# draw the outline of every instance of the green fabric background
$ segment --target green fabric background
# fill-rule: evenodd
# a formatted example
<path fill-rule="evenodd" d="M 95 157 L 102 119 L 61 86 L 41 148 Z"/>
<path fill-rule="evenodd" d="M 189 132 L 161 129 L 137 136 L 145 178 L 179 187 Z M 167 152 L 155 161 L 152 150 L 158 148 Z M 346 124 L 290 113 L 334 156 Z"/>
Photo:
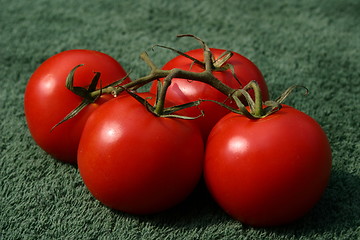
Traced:
<path fill-rule="evenodd" d="M 188 0 L 176 1 L 146 0 L 130 1 L 88 0 L 84 1 L 64 0 L 55 1 L 43 0 L 24 1 L 18 0 L 8 1 L 0 0 L 0 140 L 0 239 L 360 239 L 360 180 L 359 143 L 360 43 L 360 0 L 282 1 L 261 0 L 241 1 L 196 1 Z M 120 61 L 126 70 L 132 69 L 132 79 L 148 74 L 148 68 L 137 56 L 156 43 L 178 48 L 184 51 L 199 47 L 192 39 L 175 39 L 176 34 L 189 33 L 202 37 L 212 47 L 229 49 L 247 56 L 260 68 L 266 78 L 272 97 L 276 97 L 289 86 L 295 84 L 306 85 L 310 90 L 310 95 L 305 97 L 298 92 L 289 97 L 287 103 L 310 115 L 320 123 L 328 135 L 333 151 L 333 171 L 329 185 L 322 199 L 310 213 L 300 220 L 288 226 L 266 229 L 257 229 L 245 226 L 226 215 L 213 201 L 201 186 L 184 203 L 166 212 L 150 216 L 133 216 L 106 208 L 93 198 L 84 186 L 76 168 L 56 161 L 42 151 L 33 141 L 26 127 L 23 109 L 23 95 L 26 84 L 33 71 L 45 60 L 58 52 L 70 49 L 83 48 L 103 51 Z M 160 66 L 176 55 L 162 49 L 150 53 L 155 63 Z"/>

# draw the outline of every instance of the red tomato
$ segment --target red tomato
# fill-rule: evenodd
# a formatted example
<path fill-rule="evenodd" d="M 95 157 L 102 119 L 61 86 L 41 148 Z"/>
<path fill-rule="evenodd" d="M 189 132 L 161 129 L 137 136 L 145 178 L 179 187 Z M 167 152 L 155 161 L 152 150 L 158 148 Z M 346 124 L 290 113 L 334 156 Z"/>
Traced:
<path fill-rule="evenodd" d="M 166 97 L 172 102 L 178 105 L 202 99 L 213 100 L 224 102 L 233 107 L 236 107 L 235 102 L 229 101 L 227 96 L 207 84 L 195 81 L 191 81 L 184 79 L 175 78 L 168 89 Z M 257 66 L 248 59 L 241 55 L 233 51 L 233 55 L 226 63 L 234 66 L 234 72 L 241 84 L 241 85 L 236 81 L 230 70 L 220 72 L 220 71 L 213 72 L 214 76 L 224 83 L 232 88 L 237 89 L 243 87 L 252 80 L 256 80 L 260 86 L 264 101 L 268 100 L 268 89 L 263 77 Z M 205 139 L 212 128 L 220 118 L 229 113 L 229 110 L 212 102 L 204 102 L 198 107 L 193 107 L 189 109 L 190 116 L 195 117 L 200 115 L 200 109 L 204 111 L 205 116 L 199 118 L 195 121 L 200 127 Z M 202 67 L 193 63 L 193 61 L 183 56 L 179 55 L 168 62 L 163 67 L 164 70 L 170 70 L 174 68 L 177 68 L 194 72 L 201 72 L 205 70 Z M 203 53 L 203 49 L 196 49 L 185 53 L 201 61 L 204 59 Z M 215 59 L 227 50 L 218 49 L 210 49 Z M 153 82 L 150 92 L 156 93 L 157 86 L 157 82 Z"/>
<path fill-rule="evenodd" d="M 100 80 L 103 87 L 126 76 L 126 73 L 120 64 L 113 58 L 101 52 L 90 50 L 68 50 L 55 55 L 48 59 L 38 67 L 31 77 L 27 85 L 24 98 L 24 105 L 26 118 L 29 130 L 36 143 L 44 150 L 55 158 L 64 162 L 75 164 L 78 145 L 83 127 L 88 116 L 102 103 L 112 98 L 110 95 L 101 96 L 96 102 L 88 106 L 75 117 L 58 126 L 51 132 L 52 127 L 58 123 L 69 113 L 81 103 L 82 98 L 73 93 L 65 87 L 65 83 L 67 76 L 74 67 L 80 64 L 85 64 L 76 70 L 74 77 L 74 86 L 83 87 L 88 87 L 94 76 L 94 72 L 101 72 Z"/>
<path fill-rule="evenodd" d="M 156 117 L 131 96 L 120 96 L 104 104 L 90 116 L 85 126 L 80 142 L 78 154 L 78 167 L 85 184 L 96 199 L 108 207 L 132 214 L 146 214 L 155 213 L 172 207 L 188 196 L 197 184 L 202 172 L 204 148 L 200 131 L 194 123 L 188 120 L 169 118 Z M 141 93 L 142 98 L 153 97 L 148 101 L 154 101 L 155 95 L 148 93 Z"/>
<path fill-rule="evenodd" d="M 246 224 L 254 226 L 273 226 L 285 224 L 295 220 L 306 214 L 318 201 L 327 185 L 331 169 L 331 151 L 327 137 L 317 122 L 307 115 L 291 107 L 284 105 L 281 110 L 265 118 L 254 120 L 232 113 L 228 114 L 218 122 L 211 132 L 207 144 L 204 171 L 205 179 L 209 190 L 219 204 L 228 214 Z"/>

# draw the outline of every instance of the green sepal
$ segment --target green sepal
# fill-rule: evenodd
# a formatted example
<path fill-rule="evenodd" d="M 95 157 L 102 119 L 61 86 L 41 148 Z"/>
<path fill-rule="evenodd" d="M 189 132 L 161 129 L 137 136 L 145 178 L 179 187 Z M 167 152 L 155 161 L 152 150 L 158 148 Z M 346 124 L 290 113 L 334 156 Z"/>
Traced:
<path fill-rule="evenodd" d="M 172 118 L 176 118 L 188 120 L 196 119 L 204 115 L 202 111 L 200 115 L 195 117 L 191 117 L 187 116 L 172 114 L 176 112 L 190 107 L 197 106 L 201 103 L 201 101 L 197 101 L 179 105 L 174 106 L 170 107 L 164 109 L 162 114 L 159 114 L 155 113 L 155 107 L 150 104 L 147 100 L 148 99 L 143 98 L 137 94 L 126 89 L 125 90 L 126 92 L 140 103 L 145 106 L 147 110 L 155 116 L 159 117 Z"/>
<path fill-rule="evenodd" d="M 101 94 L 101 90 L 99 95 L 95 96 L 91 96 L 91 92 L 95 91 L 101 75 L 100 72 L 95 72 L 95 74 L 88 88 L 89 89 L 86 89 L 82 87 L 76 87 L 73 85 L 74 79 L 74 74 L 77 69 L 82 66 L 84 66 L 84 64 L 79 64 L 71 70 L 67 77 L 66 82 L 66 88 L 73 92 L 75 94 L 83 98 L 83 99 L 80 104 L 67 115 L 59 122 L 54 126 L 52 127 L 50 131 L 52 131 L 58 126 L 66 121 L 67 121 L 74 117 L 80 112 L 88 105 L 95 102 Z"/>
<path fill-rule="evenodd" d="M 88 105 L 92 103 L 94 101 L 91 101 L 85 98 L 79 105 L 66 116 L 61 121 L 51 128 L 50 132 L 52 131 L 58 126 L 68 120 L 74 117 Z"/>
<path fill-rule="evenodd" d="M 154 107 L 144 98 L 143 98 L 135 93 L 129 90 L 124 88 L 125 91 L 136 100 L 140 103 L 145 106 L 148 111 L 154 114 Z"/>
<path fill-rule="evenodd" d="M 209 51 L 210 53 L 210 48 L 208 46 L 203 40 L 196 36 L 192 34 L 181 34 L 176 36 L 179 38 L 184 37 L 189 37 L 193 38 L 199 42 L 204 50 L 205 51 Z"/>
<path fill-rule="evenodd" d="M 154 45 L 153 45 L 152 49 L 155 49 L 153 48 L 158 47 L 170 50 L 174 52 L 191 60 L 195 63 L 200 65 L 203 68 L 205 68 L 205 63 L 185 53 L 170 47 L 162 45 L 156 44 Z"/>
<path fill-rule="evenodd" d="M 299 85 L 295 85 L 291 86 L 282 93 L 275 101 L 276 102 L 281 103 L 297 88 L 304 88 L 306 92 L 305 93 L 304 95 L 306 95 L 310 92 L 309 91 L 305 86 Z"/>
<path fill-rule="evenodd" d="M 200 100 L 196 101 L 183 104 L 170 107 L 164 109 L 163 114 L 159 117 L 173 117 L 188 120 L 193 120 L 198 118 L 204 116 L 204 114 L 202 110 L 199 111 L 202 113 L 195 117 L 191 117 L 187 116 L 172 114 L 174 113 L 183 110 L 187 108 L 194 107 L 200 105 L 202 101 Z"/>
<path fill-rule="evenodd" d="M 199 101 L 206 101 L 213 102 L 231 111 L 232 112 L 242 115 L 243 115 L 251 119 L 255 119 L 256 117 L 253 116 L 241 102 L 239 99 L 235 98 L 234 97 L 235 102 L 239 101 L 239 106 L 238 104 L 239 109 L 236 109 L 225 104 L 224 103 L 213 100 L 208 100 L 210 99 L 205 100 L 205 99 Z"/>
<path fill-rule="evenodd" d="M 66 79 L 66 83 L 65 84 L 66 88 L 73 92 L 75 94 L 83 98 L 89 98 L 89 95 L 88 90 L 82 87 L 75 87 L 74 84 L 74 77 L 75 71 L 80 67 L 85 65 L 83 64 L 79 64 L 71 70 Z"/>
<path fill-rule="evenodd" d="M 221 68 L 233 55 L 233 53 L 231 51 L 227 50 L 225 51 L 215 60 L 214 60 L 213 64 L 215 68 Z"/>

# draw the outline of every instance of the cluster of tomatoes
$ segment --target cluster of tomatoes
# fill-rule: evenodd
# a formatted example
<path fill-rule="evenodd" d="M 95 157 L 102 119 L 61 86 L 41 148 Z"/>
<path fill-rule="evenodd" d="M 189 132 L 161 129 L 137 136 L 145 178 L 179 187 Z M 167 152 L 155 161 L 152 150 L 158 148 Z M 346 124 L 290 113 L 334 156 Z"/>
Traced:
<path fill-rule="evenodd" d="M 183 110 L 178 113 L 197 119 L 189 120 L 172 117 L 160 117 L 155 115 L 139 101 L 126 91 L 115 97 L 110 94 L 100 94 L 84 107 L 73 117 L 53 128 L 70 112 L 79 107 L 87 95 L 85 90 L 96 87 L 91 82 L 97 72 L 101 74 L 97 89 L 110 84 L 126 76 L 126 72 L 118 62 L 108 55 L 92 50 L 68 50 L 55 55 L 44 62 L 32 75 L 26 88 L 24 99 L 25 115 L 30 132 L 37 144 L 48 153 L 58 160 L 77 165 L 81 176 L 90 192 L 106 206 L 132 214 L 147 214 L 156 213 L 170 208 L 184 200 L 194 189 L 202 177 L 215 200 L 228 214 L 246 224 L 254 226 L 272 226 L 288 223 L 301 217 L 319 200 L 328 182 L 331 166 L 331 151 L 326 135 L 318 124 L 309 116 L 289 106 L 283 105 L 280 110 L 264 118 L 250 119 L 210 101 Z M 216 100 L 236 109 L 236 105 L 230 98 L 204 82 L 173 78 L 166 94 L 166 106 L 178 105 L 203 99 Z M 252 62 L 243 56 L 233 52 L 231 58 L 225 62 L 233 67 L 212 73 L 217 79 L 233 89 L 239 89 L 254 80 L 259 84 L 264 102 L 268 97 L 268 89 L 260 71 Z M 204 49 L 196 49 L 186 53 L 190 58 L 180 55 L 167 62 L 162 69 L 169 70 L 176 68 L 194 72 L 203 72 L 203 65 L 194 63 L 193 59 L 204 61 Z M 153 82 L 149 92 L 135 93 L 150 105 L 155 105 L 157 85 L 161 83 L 160 79 Z M 84 95 L 76 94 L 64 86 L 69 73 L 78 64 L 84 64 L 73 73 L 73 85 Z M 225 50 L 211 49 L 214 59 L 218 58 Z M 125 78 L 121 85 L 125 86 L 132 80 Z"/>

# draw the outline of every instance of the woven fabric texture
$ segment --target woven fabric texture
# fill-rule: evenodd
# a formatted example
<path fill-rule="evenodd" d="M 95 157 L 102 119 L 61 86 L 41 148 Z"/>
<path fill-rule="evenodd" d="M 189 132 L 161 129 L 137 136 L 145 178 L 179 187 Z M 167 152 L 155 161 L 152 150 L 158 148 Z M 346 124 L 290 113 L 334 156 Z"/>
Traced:
<path fill-rule="evenodd" d="M 192 1 L 188 0 L 178 1 L 147 0 L 131 1 L 88 0 L 84 1 L 67 0 L 49 1 L 42 0 L 24 1 L 18 0 L 8 1 L 0 0 L 0 170 L 0 239 L 277 239 L 360 239 L 360 130 L 360 23 L 360 2 L 356 0 L 284 1 L 259 0 L 247 1 Z M 126 70 L 132 70 L 132 79 L 146 75 L 149 69 L 138 57 L 141 52 L 147 51 L 159 67 L 176 55 L 164 49 L 150 50 L 154 44 L 161 44 L 185 51 L 200 47 L 198 43 L 190 39 L 177 39 L 176 34 L 195 34 L 207 42 L 210 47 L 233 50 L 251 59 L 261 70 L 268 84 L 271 96 L 275 98 L 288 87 L 295 84 L 307 86 L 311 92 L 307 97 L 298 92 L 290 96 L 286 102 L 316 119 L 327 133 L 333 152 L 333 169 L 329 185 L 320 201 L 305 217 L 290 225 L 276 228 L 254 228 L 246 226 L 228 216 L 211 198 L 202 185 L 184 202 L 165 212 L 149 216 L 135 216 L 111 210 L 94 199 L 84 185 L 76 167 L 56 161 L 39 148 L 32 139 L 26 125 L 23 104 L 25 87 L 30 76 L 41 63 L 54 54 L 70 49 L 93 49 L 109 54 L 120 62 Z"/>

